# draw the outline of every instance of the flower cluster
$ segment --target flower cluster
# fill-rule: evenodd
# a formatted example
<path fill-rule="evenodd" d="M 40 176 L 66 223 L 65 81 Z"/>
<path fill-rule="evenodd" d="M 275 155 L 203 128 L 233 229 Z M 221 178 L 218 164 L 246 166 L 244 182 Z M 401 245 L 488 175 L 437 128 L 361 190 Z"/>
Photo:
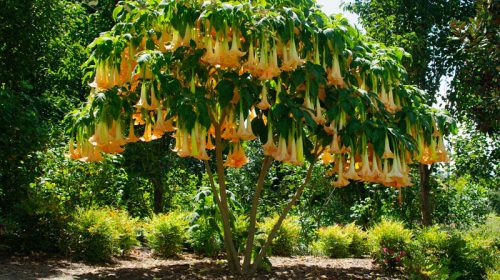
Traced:
<path fill-rule="evenodd" d="M 381 250 L 381 257 L 382 259 L 380 263 L 387 269 L 394 269 L 398 267 L 402 266 L 402 261 L 405 256 L 406 256 L 406 252 L 402 250 L 400 251 L 395 251 L 384 246 Z"/>
<path fill-rule="evenodd" d="M 102 35 L 90 45 L 93 52 L 88 64 L 92 71 L 91 94 L 85 107 L 76 114 L 69 147 L 70 157 L 84 161 L 102 160 L 102 153 L 121 153 L 128 142 L 151 141 L 168 134 L 176 138 L 174 150 L 180 157 L 193 157 L 203 161 L 211 158 L 207 150 L 227 148 L 226 167 L 241 167 L 249 161 L 245 153 L 245 142 L 260 138 L 264 154 L 282 162 L 300 165 L 309 157 L 318 158 L 325 164 L 333 164 L 331 175 L 336 177 L 332 184 L 338 187 L 347 186 L 351 180 L 374 182 L 398 188 L 411 185 L 408 164 L 415 161 L 427 164 L 448 160 L 442 136 L 447 132 L 446 120 L 420 103 L 419 90 L 403 84 L 406 73 L 400 64 L 405 52 L 396 48 L 389 48 L 363 39 L 344 19 L 324 16 L 316 5 L 291 9 L 278 1 L 260 4 L 210 2 L 170 1 L 122 1 L 115 11 L 117 23 L 113 30 Z"/>

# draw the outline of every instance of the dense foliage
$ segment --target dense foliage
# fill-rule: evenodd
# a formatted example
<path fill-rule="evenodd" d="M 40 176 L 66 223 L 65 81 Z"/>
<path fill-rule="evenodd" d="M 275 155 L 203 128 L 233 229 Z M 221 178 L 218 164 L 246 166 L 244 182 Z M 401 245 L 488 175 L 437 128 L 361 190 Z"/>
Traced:
<path fill-rule="evenodd" d="M 314 70 L 321 72 L 325 89 L 310 84 L 309 93 L 319 98 L 324 89 L 329 96 L 335 92 L 345 96 L 344 100 L 318 99 L 327 125 L 341 113 L 331 109 L 343 102 L 350 118 L 344 130 L 358 130 L 356 122 L 362 123 L 360 110 L 363 106 L 369 119 L 377 114 L 368 100 L 379 100 L 374 94 L 372 75 L 380 70 L 363 63 L 372 59 L 399 56 L 400 46 L 412 54 L 412 58 L 404 56 L 395 64 L 402 63 L 408 70 L 408 81 L 428 90 L 427 96 L 411 87 L 395 86 L 393 91 L 397 96 L 410 94 L 420 102 L 430 104 L 443 73 L 454 72 L 450 98 L 442 100 L 461 121 L 458 134 L 444 139 L 450 149 L 450 165 L 436 165 L 429 181 L 433 222 L 440 225 L 428 229 L 420 228 L 419 190 L 414 187 L 398 190 L 373 183 L 351 181 L 350 188 L 333 188 L 332 165 L 315 165 L 311 172 L 310 188 L 305 188 L 296 208 L 290 210 L 294 223 L 285 222 L 285 232 L 279 232 L 279 246 L 289 254 L 365 255 L 370 247 L 374 257 L 384 266 L 400 268 L 418 278 L 441 278 L 477 279 L 488 274 L 491 279 L 498 276 L 498 219 L 486 214 L 500 210 L 498 125 L 497 76 L 497 22 L 494 1 L 450 1 L 452 9 L 445 9 L 438 1 L 431 7 L 419 7 L 420 1 L 411 1 L 412 8 L 402 5 L 395 8 L 389 5 L 405 1 L 370 1 L 379 11 L 375 13 L 356 10 L 367 33 L 378 41 L 384 41 L 390 48 L 369 41 L 346 24 L 346 20 L 338 16 L 317 18 L 342 29 L 340 39 L 350 38 L 338 54 L 339 67 L 345 87 L 327 85 L 334 61 L 330 54 L 320 52 L 320 65 L 326 64 L 326 70 L 314 66 L 315 40 L 299 43 L 313 34 L 306 30 L 296 35 L 297 55 L 309 61 L 293 71 L 279 73 L 282 89 L 288 93 L 278 104 L 277 83 L 249 78 L 251 92 L 239 91 L 241 103 L 230 103 L 235 94 L 227 92 L 229 101 L 215 98 L 223 86 L 214 90 L 214 103 L 224 102 L 233 114 L 236 133 L 242 104 L 244 121 L 259 140 L 243 144 L 248 162 L 242 168 L 226 170 L 226 179 L 234 242 L 239 254 L 244 251 L 253 197 L 261 166 L 265 163 L 261 147 L 269 139 L 263 116 L 271 112 L 266 119 L 278 144 L 280 135 L 289 136 L 286 131 L 280 131 L 280 110 L 288 106 L 301 108 L 307 87 L 300 76 Z M 84 163 L 69 159 L 65 131 L 72 126 L 71 118 L 63 119 L 66 112 L 80 107 L 90 88 L 83 80 L 89 68 L 81 69 L 90 54 L 87 47 L 102 32 L 110 31 L 116 22 L 112 15 L 117 1 L 106 0 L 92 1 L 47 0 L 7 1 L 0 12 L 0 164 L 0 254 L 26 254 L 34 252 L 63 255 L 92 262 L 108 261 L 138 246 L 152 246 L 160 254 L 170 255 L 186 251 L 217 257 L 224 256 L 222 221 L 203 162 L 196 159 L 180 158 L 169 150 L 175 146 L 175 139 L 166 136 L 149 142 L 129 143 L 122 154 L 108 155 L 100 163 Z M 264 181 L 257 219 L 262 226 L 283 209 L 309 171 L 304 166 L 284 165 L 274 161 L 269 167 L 268 175 Z M 391 236 L 379 222 L 387 219 L 396 220 L 413 235 L 403 256 L 375 247 L 374 238 Z M 334 138 L 313 120 L 317 113 L 303 107 L 300 114 L 307 120 L 302 127 L 304 135 L 320 135 L 326 148 Z M 406 133 L 403 110 L 395 114 L 383 114 L 393 119 L 387 128 L 390 148 L 394 154 L 397 132 Z M 254 41 L 254 53 L 259 59 L 260 35 L 251 39 L 240 21 L 240 37 L 246 39 L 238 47 L 240 52 L 249 52 L 249 42 Z M 256 118 L 248 125 L 250 107 L 261 103 L 263 83 L 266 87 L 269 109 L 255 108 Z M 185 213 L 185 220 L 176 225 L 152 214 L 176 212 Z M 367 149 L 370 160 L 385 147 L 385 132 Z M 199 47 L 188 45 L 177 48 L 176 53 L 195 54 Z M 225 73 L 224 83 L 241 83 L 241 77 Z M 129 105 L 135 105 L 140 93 L 141 83 L 130 96 Z M 273 26 L 277 43 L 287 31 Z M 165 59 L 170 55 L 155 53 L 147 48 L 142 53 Z M 359 156 L 363 156 L 362 137 L 354 145 Z M 369 133 L 367 140 L 376 138 L 367 125 L 358 131 Z M 417 183 L 420 174 L 411 171 L 408 178 Z M 338 143 L 350 146 L 345 132 Z M 325 40 L 334 40 L 340 35 L 325 33 Z M 302 11 L 293 10 L 299 21 L 304 21 Z M 277 48 L 278 67 L 285 59 Z M 152 115 L 142 114 L 145 120 L 154 121 L 156 112 Z M 270 54 L 274 55 L 272 39 L 268 33 Z M 151 32 L 151 40 L 161 38 L 161 33 Z M 310 153 L 310 144 L 304 143 L 306 159 Z M 167 244 L 161 234 L 175 237 Z M 354 162 L 363 163 L 363 158 L 354 154 Z M 122 118 L 123 128 L 127 131 L 128 118 Z M 378 23 L 378 29 L 370 29 L 369 22 Z M 201 84 L 198 72 L 195 94 Z M 255 243 L 261 247 L 263 240 L 258 236 Z M 352 156 L 344 153 L 345 164 Z M 97 209 L 107 206 L 122 210 Z M 265 236 L 265 226 L 257 233 Z M 154 219 L 158 230 L 151 230 Z M 239 62 L 248 61 L 246 53 Z M 233 38 L 229 36 L 227 42 L 229 48 Z M 358 73 L 350 71 L 357 68 L 364 69 Z M 365 74 L 365 88 L 360 87 Z M 311 107 L 318 107 L 312 97 Z M 138 125 L 138 135 L 145 132 Z M 117 10 L 116 17 L 126 12 Z M 429 31 L 429 26 L 442 29 Z M 292 4 L 307 1 L 286 1 Z M 171 117 L 176 111 L 170 106 Z M 417 16 L 430 11 L 425 17 Z"/>

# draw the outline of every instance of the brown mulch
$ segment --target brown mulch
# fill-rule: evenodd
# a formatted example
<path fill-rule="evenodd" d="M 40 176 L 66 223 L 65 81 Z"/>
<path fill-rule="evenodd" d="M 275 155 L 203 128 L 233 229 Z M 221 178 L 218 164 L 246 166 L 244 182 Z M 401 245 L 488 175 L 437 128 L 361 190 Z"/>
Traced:
<path fill-rule="evenodd" d="M 69 260 L 36 256 L 24 257 L 12 257 L 0 260 L 0 280 L 20 279 L 38 279 L 401 279 L 397 277 L 383 275 L 374 268 L 370 259 L 332 259 L 309 256 L 303 256 L 290 258 L 280 257 L 270 257 L 273 267 L 270 272 L 261 271 L 253 277 L 247 278 L 239 276 L 232 276 L 228 270 L 224 260 L 216 260 L 208 258 L 201 258 L 195 255 L 185 254 L 176 259 L 162 259 L 154 258 L 148 250 L 140 248 L 133 251 L 130 256 L 116 259 L 112 264 L 94 266 L 79 262 L 73 262 Z"/>

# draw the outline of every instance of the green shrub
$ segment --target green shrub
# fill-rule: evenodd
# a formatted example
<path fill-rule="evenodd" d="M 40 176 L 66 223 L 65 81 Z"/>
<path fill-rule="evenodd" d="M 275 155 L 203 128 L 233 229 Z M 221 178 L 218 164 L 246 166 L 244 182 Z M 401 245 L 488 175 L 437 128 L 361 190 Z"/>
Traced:
<path fill-rule="evenodd" d="M 127 211 L 122 210 L 118 210 L 108 209 L 109 216 L 118 235 L 117 244 L 121 254 L 126 254 L 135 246 L 139 245 L 137 238 L 138 224 L 136 219 L 131 218 Z"/>
<path fill-rule="evenodd" d="M 458 272 L 462 275 L 459 279 L 480 279 L 485 277 L 488 270 L 498 266 L 500 252 L 496 246 L 494 236 L 485 236 L 472 232 L 470 233 L 463 233 L 459 236 L 456 237 L 462 246 L 456 246 L 449 253 L 451 258 L 450 265 L 450 270 Z"/>
<path fill-rule="evenodd" d="M 286 217 L 281 226 L 278 230 L 272 242 L 270 248 L 270 255 L 285 256 L 292 256 L 298 249 L 301 228 L 297 217 Z M 259 230 L 263 233 L 258 239 L 265 240 L 278 220 L 278 214 L 273 217 L 269 217 L 264 219 L 264 221 L 258 224 Z"/>
<path fill-rule="evenodd" d="M 317 233 L 318 235 L 318 240 L 313 243 L 313 251 L 316 254 L 322 255 L 334 258 L 344 258 L 350 256 L 350 246 L 352 242 L 352 236 L 345 232 L 341 226 L 337 225 L 332 226 L 320 228 Z"/>
<path fill-rule="evenodd" d="M 186 214 L 177 212 L 171 212 L 173 213 L 165 214 L 155 215 L 148 224 L 145 225 L 145 237 L 150 248 L 152 248 L 155 254 L 162 257 L 172 257 L 180 253 L 183 249 L 183 245 L 187 240 L 188 236 L 187 232 L 189 227 L 188 222 L 186 218 Z"/>
<path fill-rule="evenodd" d="M 16 205 L 15 210 L 8 214 L 4 217 L 0 217 L 0 222 L 4 227 L 3 232 L 0 236 L 0 254 L 43 252 L 49 254 L 56 254 L 65 253 L 67 245 L 67 229 L 71 216 L 65 212 L 60 205 L 51 201 L 41 201 L 33 198 L 24 201 Z"/>
<path fill-rule="evenodd" d="M 425 228 L 418 231 L 415 240 L 411 242 L 409 258 L 404 262 L 408 273 L 417 278 L 432 279 L 482 279 L 488 275 L 488 279 L 496 277 L 495 274 L 498 270 L 500 253 L 496 245 L 496 235 L 490 235 L 491 231 L 482 226 L 475 230 L 467 232 L 460 232 L 456 230 L 447 230 L 437 226 L 432 227 Z"/>
<path fill-rule="evenodd" d="M 191 247 L 196 253 L 200 253 L 207 256 L 214 257 L 220 253 L 223 245 L 220 233 L 219 226 L 214 218 L 210 217 L 198 217 L 194 222 L 189 229 L 189 240 L 188 242 Z"/>
<path fill-rule="evenodd" d="M 248 235 L 249 217 L 244 214 L 238 214 L 234 215 L 234 221 L 231 225 L 233 233 L 233 238 L 236 248 L 239 253 L 243 253 L 245 249 L 245 248 Z"/>
<path fill-rule="evenodd" d="M 368 234 L 364 231 L 358 226 L 353 223 L 344 226 L 344 230 L 351 240 L 349 247 L 349 252 L 352 256 L 357 257 L 361 257 L 368 254 L 370 250 L 368 240 Z"/>
<path fill-rule="evenodd" d="M 92 263 L 100 263 L 110 261 L 118 246 L 118 241 L 119 235 L 117 231 L 114 227 L 113 223 L 109 216 L 107 211 L 103 211 L 98 209 L 93 209 L 85 210 L 79 208 L 73 216 L 73 220 L 70 225 L 70 250 L 73 257 L 77 259 Z"/>
<path fill-rule="evenodd" d="M 318 239 L 312 245 L 312 250 L 314 254 L 337 258 L 343 258 L 352 256 L 356 257 L 360 257 L 369 253 L 368 234 L 353 223 L 345 226 L 336 225 L 327 227 L 320 228 L 317 232 Z"/>
<path fill-rule="evenodd" d="M 408 246 L 410 243 L 412 236 L 412 232 L 409 230 L 404 228 L 404 225 L 400 222 L 385 220 L 382 221 L 371 228 L 369 233 L 371 246 L 371 255 L 375 262 L 387 269 L 394 269 L 402 265 L 402 261 L 406 258 Z"/>
<path fill-rule="evenodd" d="M 411 243 L 408 247 L 409 255 L 405 260 L 405 266 L 408 273 L 417 278 L 430 279 L 455 279 L 458 275 L 450 271 L 448 267 L 451 259 L 448 256 L 448 247 L 452 244 L 450 234 L 438 226 L 434 226 L 432 227 L 425 228 L 418 230 L 415 234 L 416 238 Z"/>
<path fill-rule="evenodd" d="M 132 247 L 138 244 L 136 237 L 136 231 L 137 225 L 135 220 L 131 219 L 127 212 L 123 210 L 117 210 L 109 208 L 101 209 L 78 209 L 73 215 L 73 220 L 69 225 L 69 247 L 71 255 L 77 259 L 92 263 L 100 263 L 110 261 L 114 254 L 124 254 L 130 251 Z"/>

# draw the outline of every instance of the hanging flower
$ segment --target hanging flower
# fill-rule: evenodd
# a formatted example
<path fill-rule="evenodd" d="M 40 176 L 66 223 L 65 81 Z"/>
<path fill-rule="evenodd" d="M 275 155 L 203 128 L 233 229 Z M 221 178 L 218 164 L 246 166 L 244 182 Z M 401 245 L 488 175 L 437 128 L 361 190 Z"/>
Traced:
<path fill-rule="evenodd" d="M 394 158 L 394 155 L 390 148 L 389 141 L 387 133 L 386 132 L 385 141 L 385 145 L 384 152 L 382 158 L 385 159 L 390 158 Z"/>
<path fill-rule="evenodd" d="M 327 74 L 327 80 L 329 85 L 332 85 L 343 88 L 345 85 L 341 72 L 338 56 L 339 55 L 335 54 L 333 56 L 333 63 L 332 68 L 328 69 Z"/>
<path fill-rule="evenodd" d="M 224 165 L 224 166 L 237 168 L 241 167 L 247 163 L 248 163 L 248 159 L 245 154 L 244 149 L 240 141 L 237 143 L 233 144 L 232 150 L 230 152 Z"/>
<path fill-rule="evenodd" d="M 347 180 L 343 173 L 343 160 L 341 156 L 342 155 L 338 155 L 338 160 L 337 158 L 338 166 L 338 176 L 336 181 L 332 182 L 332 184 L 336 187 L 342 187 L 346 186 L 350 184 L 349 180 Z"/>
<path fill-rule="evenodd" d="M 278 147 L 276 151 L 273 155 L 274 159 L 278 161 L 285 161 L 287 158 L 287 149 L 286 140 L 285 138 L 280 136 L 279 139 L 278 143 Z"/>
<path fill-rule="evenodd" d="M 276 152 L 277 148 L 273 141 L 272 128 L 271 123 L 270 125 L 269 123 L 268 128 L 267 142 L 262 146 L 263 150 L 263 154 L 267 156 L 271 156 Z"/>
<path fill-rule="evenodd" d="M 300 58 L 297 51 L 294 37 L 292 35 L 292 37 L 289 43 L 289 49 L 284 46 L 283 55 L 283 63 L 281 67 L 282 71 L 294 71 L 297 67 L 302 65 L 305 61 Z"/>
<path fill-rule="evenodd" d="M 261 101 L 255 106 L 261 110 L 266 110 L 270 108 L 271 106 L 268 101 L 267 96 L 267 88 L 264 82 L 261 96 Z"/>
<path fill-rule="evenodd" d="M 242 140 L 252 140 L 256 138 L 256 137 L 253 133 L 251 126 L 251 122 L 247 119 L 244 119 L 243 113 L 241 109 L 240 111 L 239 124 L 237 132 L 237 136 Z"/>
<path fill-rule="evenodd" d="M 349 162 L 350 160 L 350 164 L 348 172 L 345 175 L 346 178 L 354 180 L 361 180 L 361 179 L 357 173 L 356 171 L 355 164 L 355 160 L 354 153 L 352 150 L 350 156 Z"/>

